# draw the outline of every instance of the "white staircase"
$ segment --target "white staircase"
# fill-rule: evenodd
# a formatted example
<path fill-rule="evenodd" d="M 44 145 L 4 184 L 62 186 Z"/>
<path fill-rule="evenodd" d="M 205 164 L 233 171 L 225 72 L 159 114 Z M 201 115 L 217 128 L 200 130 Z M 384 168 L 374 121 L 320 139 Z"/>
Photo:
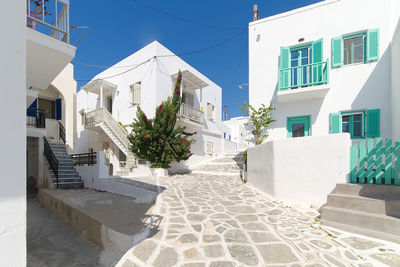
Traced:
<path fill-rule="evenodd" d="M 137 161 L 136 156 L 129 151 L 129 142 L 127 133 L 105 108 L 101 108 L 91 111 L 85 114 L 85 128 L 91 129 L 97 127 L 101 129 L 109 138 L 126 156 L 127 160 L 121 163 L 121 170 L 119 175 L 126 175 L 130 173 L 137 165 Z"/>

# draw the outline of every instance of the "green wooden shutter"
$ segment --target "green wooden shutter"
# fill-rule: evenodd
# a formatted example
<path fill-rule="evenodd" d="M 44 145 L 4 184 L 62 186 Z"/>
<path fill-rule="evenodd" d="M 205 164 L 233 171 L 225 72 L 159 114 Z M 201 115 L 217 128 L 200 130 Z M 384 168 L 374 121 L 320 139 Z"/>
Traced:
<path fill-rule="evenodd" d="M 376 109 L 372 110 L 367 110 L 366 125 L 366 136 L 369 137 L 379 137 L 380 135 L 380 109 Z"/>
<path fill-rule="evenodd" d="M 322 62 L 323 58 L 323 39 L 320 39 L 312 43 L 311 48 L 311 59 L 312 63 L 318 63 Z M 312 65 L 312 82 L 316 84 L 320 83 L 322 80 L 323 71 L 322 70 L 322 65 L 318 64 L 320 65 Z"/>
<path fill-rule="evenodd" d="M 331 113 L 329 116 L 329 133 L 332 134 L 340 133 L 341 132 L 340 128 L 341 117 L 340 113 Z"/>
<path fill-rule="evenodd" d="M 290 65 L 290 49 L 287 47 L 281 47 L 280 62 L 280 68 L 279 79 L 280 77 L 279 86 L 279 90 L 287 90 L 289 89 L 290 81 L 290 70 L 288 69 Z"/>
<path fill-rule="evenodd" d="M 332 68 L 342 67 L 343 57 L 343 46 L 342 37 L 332 38 L 331 49 L 332 53 L 331 58 L 332 56 Z"/>
<path fill-rule="evenodd" d="M 367 33 L 367 62 L 379 60 L 379 29 L 374 29 L 372 30 L 368 30 Z"/>

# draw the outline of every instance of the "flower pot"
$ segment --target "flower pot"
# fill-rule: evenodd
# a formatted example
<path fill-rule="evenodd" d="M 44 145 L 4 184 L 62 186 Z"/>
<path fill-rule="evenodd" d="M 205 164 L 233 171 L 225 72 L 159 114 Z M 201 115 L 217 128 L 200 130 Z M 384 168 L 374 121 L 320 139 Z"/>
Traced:
<path fill-rule="evenodd" d="M 151 168 L 151 172 L 153 176 L 156 176 L 160 177 L 164 176 L 168 176 L 168 171 L 167 169 L 159 168 Z"/>

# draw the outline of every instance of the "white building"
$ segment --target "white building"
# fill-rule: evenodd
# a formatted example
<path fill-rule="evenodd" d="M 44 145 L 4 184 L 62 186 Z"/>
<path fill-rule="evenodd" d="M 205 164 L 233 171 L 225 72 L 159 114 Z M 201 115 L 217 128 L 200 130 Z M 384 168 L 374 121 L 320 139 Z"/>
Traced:
<path fill-rule="evenodd" d="M 123 125 L 129 131 L 139 105 L 149 118 L 154 116 L 156 107 L 164 100 L 171 95 L 179 69 L 183 75 L 181 92 L 183 100 L 178 123 L 187 127 L 188 132 L 198 132 L 194 136 L 196 141 L 192 146 L 193 156 L 185 163 L 172 165 L 174 170 L 184 168 L 210 157 L 220 155 L 223 151 L 221 124 L 221 88 L 159 43 L 155 41 L 97 75 L 79 91 L 77 100 L 78 120 L 78 127 L 77 152 L 82 153 L 94 151 L 105 151 L 111 167 L 110 175 L 121 174 L 143 175 L 135 166 L 135 157 L 130 154 L 127 134 L 119 124 Z"/>
<path fill-rule="evenodd" d="M 247 140 L 251 140 L 251 134 L 245 124 L 249 121 L 248 117 L 240 116 L 242 117 L 237 117 L 229 119 L 230 120 L 223 121 L 224 126 L 225 126 L 230 130 L 228 131 L 224 131 L 224 138 L 239 144 L 243 147 L 246 147 L 250 142 Z"/>
<path fill-rule="evenodd" d="M 73 90 L 72 66 L 67 66 L 75 55 L 75 47 L 69 44 L 69 0 L 54 0 L 45 3 L 52 14 L 43 15 L 43 10 L 29 1 L 5 1 L 2 7 L 6 10 L 0 20 L 1 24 L 0 28 L 3 38 L 8 41 L 0 43 L 1 65 L 0 75 L 4 89 L 4 95 L 1 99 L 1 110 L 3 115 L 3 123 L 7 126 L 7 130 L 1 131 L 3 157 L 0 164 L 2 168 L 4 177 L 8 177 L 0 192 L 1 201 L 0 210 L 1 215 L 0 254 L 1 264 L 5 266 L 26 266 L 26 198 L 28 177 L 32 176 L 36 183 L 40 178 L 40 171 L 43 161 L 43 136 L 54 135 L 58 138 L 53 129 L 54 123 L 37 114 L 34 119 L 26 115 L 33 115 L 33 108 L 26 110 L 34 101 L 39 102 L 39 109 L 43 103 L 40 99 L 58 99 L 60 115 L 63 111 L 65 115 L 60 121 L 68 128 L 67 141 L 73 148 L 73 112 L 68 112 L 74 99 Z M 46 128 L 36 128 L 36 126 L 43 126 L 46 121 Z M 38 121 L 36 125 L 36 116 Z"/>
<path fill-rule="evenodd" d="M 306 136 L 318 136 L 344 132 L 349 132 L 353 141 L 370 137 L 394 138 L 400 141 L 399 102 L 399 90 L 398 71 L 399 54 L 392 41 L 400 15 L 400 1 L 396 0 L 379 1 L 371 0 L 327 0 L 312 5 L 255 21 L 249 24 L 249 103 L 256 107 L 263 103 L 267 105 L 271 103 L 276 109 L 273 113 L 273 117 L 276 121 L 271 127 L 269 140 Z"/>

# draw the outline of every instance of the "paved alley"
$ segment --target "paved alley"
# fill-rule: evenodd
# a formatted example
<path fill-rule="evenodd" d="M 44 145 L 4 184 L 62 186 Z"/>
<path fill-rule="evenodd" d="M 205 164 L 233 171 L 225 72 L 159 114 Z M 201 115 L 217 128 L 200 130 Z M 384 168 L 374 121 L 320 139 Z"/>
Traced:
<path fill-rule="evenodd" d="M 197 167 L 191 174 L 179 175 L 160 178 L 160 185 L 167 187 L 158 198 L 153 215 L 162 219 L 157 230 L 150 237 L 139 243 L 125 254 L 118 265 L 126 267 L 137 266 L 182 266 L 193 267 L 210 266 L 214 267 L 231 266 L 355 266 L 363 267 L 374 266 L 400 266 L 400 245 L 351 234 L 323 227 L 318 218 L 319 214 L 315 209 L 304 210 L 292 207 L 270 199 L 265 195 L 240 182 L 238 164 L 241 160 L 241 155 L 229 155 Z"/>

